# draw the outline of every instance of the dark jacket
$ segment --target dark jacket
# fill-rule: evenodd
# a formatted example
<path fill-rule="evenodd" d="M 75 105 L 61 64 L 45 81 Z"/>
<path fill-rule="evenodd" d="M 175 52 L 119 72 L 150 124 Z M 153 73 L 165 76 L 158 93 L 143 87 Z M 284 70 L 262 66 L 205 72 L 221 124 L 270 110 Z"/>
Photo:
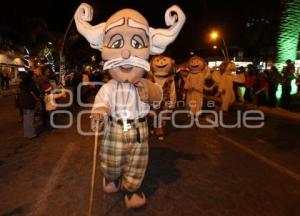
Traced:
<path fill-rule="evenodd" d="M 20 84 L 19 104 L 19 105 L 21 109 L 35 109 L 36 103 L 37 103 L 37 99 L 39 95 L 39 92 L 35 84 L 34 80 L 30 78 L 25 78 Z"/>

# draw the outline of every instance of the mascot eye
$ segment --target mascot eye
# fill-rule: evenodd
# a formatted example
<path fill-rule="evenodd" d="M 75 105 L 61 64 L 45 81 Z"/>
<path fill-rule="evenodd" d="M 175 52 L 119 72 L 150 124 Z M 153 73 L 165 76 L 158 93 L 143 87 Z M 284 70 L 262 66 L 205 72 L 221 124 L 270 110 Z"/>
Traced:
<path fill-rule="evenodd" d="M 119 34 L 115 34 L 117 35 L 114 35 L 111 37 L 107 47 L 110 48 L 115 49 L 122 48 L 124 46 L 124 42 L 123 37 Z"/>
<path fill-rule="evenodd" d="M 142 44 L 141 44 L 137 41 L 134 39 L 132 39 L 131 44 L 133 48 L 138 49 L 143 48 Z"/>
<path fill-rule="evenodd" d="M 145 47 L 145 45 L 143 40 L 139 35 L 135 35 L 131 40 L 131 46 L 136 49 L 146 48 Z"/>
<path fill-rule="evenodd" d="M 115 49 L 123 47 L 124 43 L 122 39 L 120 39 L 112 43 L 113 44 L 109 47 Z"/>

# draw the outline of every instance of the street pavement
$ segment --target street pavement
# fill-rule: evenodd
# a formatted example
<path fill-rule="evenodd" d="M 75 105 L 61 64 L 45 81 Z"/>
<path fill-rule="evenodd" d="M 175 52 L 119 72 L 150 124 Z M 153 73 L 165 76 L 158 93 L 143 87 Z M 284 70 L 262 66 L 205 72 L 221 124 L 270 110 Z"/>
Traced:
<path fill-rule="evenodd" d="M 230 129 L 219 127 L 210 129 L 194 127 L 187 129 L 181 129 L 167 126 L 165 141 L 159 141 L 152 135 L 149 142 L 150 150 L 149 165 L 142 188 L 147 196 L 147 204 L 144 208 L 137 210 L 126 210 L 123 201 L 122 194 L 106 194 L 101 190 L 102 176 L 97 166 L 94 200 L 94 215 L 177 215 L 238 216 L 242 215 L 257 216 L 300 216 L 300 161 L 299 122 L 276 116 L 266 116 L 263 128 L 257 129 L 238 128 Z M 75 119 L 72 127 L 68 129 L 56 129 L 50 132 L 42 133 L 37 139 L 29 140 L 22 138 L 22 125 L 18 120 L 18 112 L 14 107 L 14 101 L 12 96 L 5 96 L 0 99 L 0 216 L 34 215 L 49 216 L 68 216 L 87 215 L 89 189 L 92 165 L 93 144 L 94 138 L 90 136 L 83 136 L 78 134 Z M 237 112 L 233 111 L 223 116 L 227 124 L 236 122 Z M 178 124 L 183 124 L 190 121 L 185 115 L 178 115 L 177 120 Z M 81 126 L 86 130 L 89 126 L 88 115 L 83 117 Z M 58 123 L 67 123 L 66 117 L 62 116 L 58 119 Z M 204 116 L 199 122 L 206 124 L 210 116 Z M 72 111 L 77 114 L 78 109 Z"/>

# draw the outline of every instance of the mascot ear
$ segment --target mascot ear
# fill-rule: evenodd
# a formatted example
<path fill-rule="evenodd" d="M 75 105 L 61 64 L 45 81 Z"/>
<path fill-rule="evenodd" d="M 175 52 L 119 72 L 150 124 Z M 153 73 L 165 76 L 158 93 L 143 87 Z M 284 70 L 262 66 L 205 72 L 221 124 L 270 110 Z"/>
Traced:
<path fill-rule="evenodd" d="M 181 29 L 186 19 L 185 15 L 181 9 L 176 5 L 174 5 L 167 9 L 167 10 L 165 14 L 165 22 L 167 26 L 171 26 L 167 29 L 155 29 L 150 27 L 149 29 L 150 33 L 150 53 L 151 55 L 160 54 L 164 52 L 167 46 L 175 40 Z"/>
<path fill-rule="evenodd" d="M 91 6 L 85 3 L 82 3 L 78 8 L 75 13 L 74 18 L 77 29 L 79 33 L 85 37 L 90 44 L 92 48 L 97 49 L 101 49 L 103 45 L 103 37 L 104 33 L 105 23 L 102 23 L 95 26 L 90 25 L 88 21 L 91 21 L 93 17 L 93 10 Z"/>

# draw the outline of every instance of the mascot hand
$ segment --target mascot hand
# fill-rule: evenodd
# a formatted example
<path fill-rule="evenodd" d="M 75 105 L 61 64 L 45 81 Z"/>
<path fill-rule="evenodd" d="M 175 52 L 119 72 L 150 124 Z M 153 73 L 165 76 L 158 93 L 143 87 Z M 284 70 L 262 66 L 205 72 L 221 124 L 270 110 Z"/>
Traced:
<path fill-rule="evenodd" d="M 148 100 L 148 88 L 147 90 L 145 80 L 141 80 L 136 83 L 135 84 L 136 88 L 137 86 L 138 93 L 140 97 L 141 101 L 145 102 L 146 101 Z"/>
<path fill-rule="evenodd" d="M 104 119 L 104 115 L 101 113 L 92 113 L 90 117 L 92 119 L 96 121 L 102 122 Z"/>
<path fill-rule="evenodd" d="M 104 120 L 108 113 L 108 109 L 104 107 L 98 107 L 100 108 L 95 108 L 92 110 L 90 118 L 96 121 L 98 121 L 102 122 Z"/>
<path fill-rule="evenodd" d="M 137 86 L 138 91 L 141 101 L 146 102 L 152 103 L 153 102 L 159 102 L 159 104 L 162 100 L 163 94 L 162 89 L 158 84 L 154 83 L 149 80 L 145 79 L 141 79 L 139 82 L 135 83 L 136 88 Z"/>

